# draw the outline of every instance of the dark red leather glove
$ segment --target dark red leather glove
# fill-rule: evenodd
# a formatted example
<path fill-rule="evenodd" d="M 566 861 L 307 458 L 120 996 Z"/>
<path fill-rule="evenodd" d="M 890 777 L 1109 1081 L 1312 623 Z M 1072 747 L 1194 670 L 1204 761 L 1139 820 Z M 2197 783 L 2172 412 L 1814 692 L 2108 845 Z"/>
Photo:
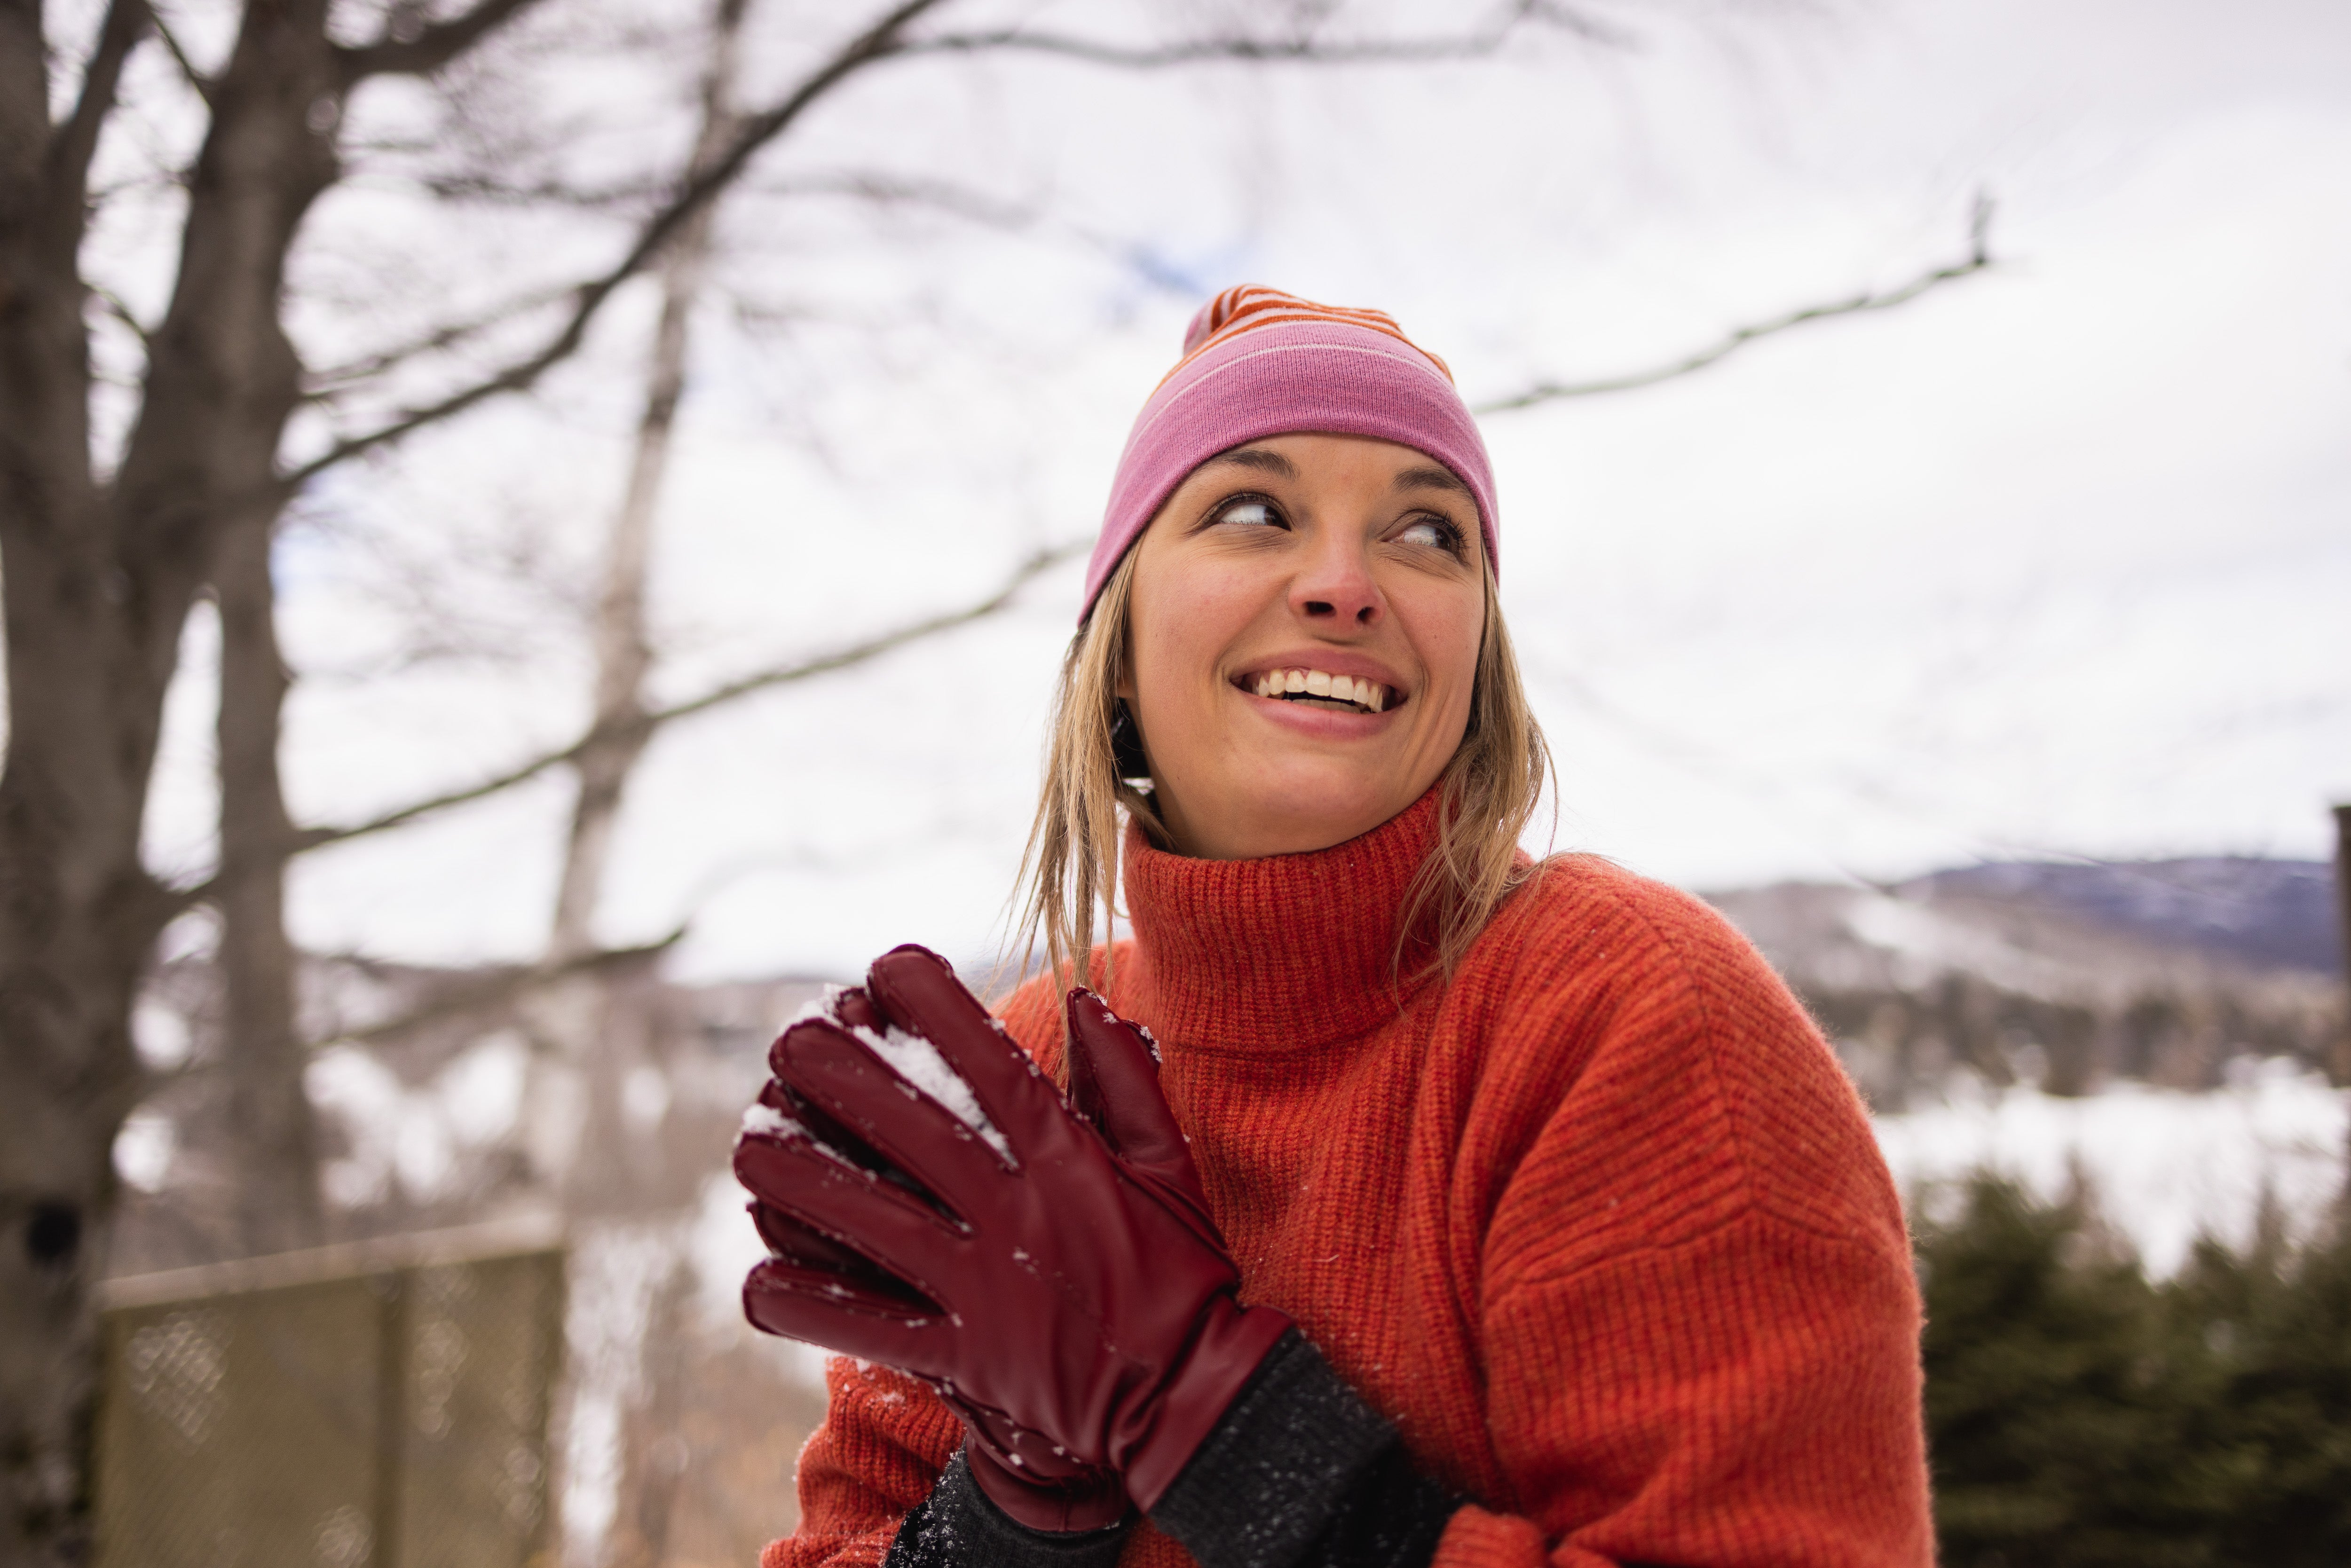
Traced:
<path fill-rule="evenodd" d="M 976 1484 L 1008 1515 L 1030 1529 L 1061 1532 L 1097 1531 L 1120 1522 L 1131 1506 L 1123 1480 L 1110 1469 L 1082 1463 L 1040 1436 L 934 1382 L 966 1427 L 965 1460 Z M 774 1260 L 799 1277 L 803 1287 L 876 1311 L 904 1312 L 932 1310 L 934 1305 L 857 1252 L 756 1198 L 748 1207 Z M 879 1177 L 916 1192 L 919 1186 L 856 1135 L 773 1077 L 763 1088 L 758 1103 L 775 1116 L 746 1119 L 789 1123 Z M 852 1030 L 890 1028 L 863 988 L 851 987 L 828 999 L 826 1013 Z M 1099 1111 L 1088 1119 L 1103 1131 Z"/>
<path fill-rule="evenodd" d="M 1073 1098 L 1102 1127 L 1073 1111 L 934 953 L 904 946 L 874 963 L 865 988 L 883 1024 L 926 1040 L 975 1096 L 1010 1158 L 890 1068 L 849 1019 L 811 1019 L 789 1029 L 772 1049 L 774 1126 L 747 1131 L 737 1146 L 736 1172 L 760 1202 L 794 1224 L 745 1283 L 746 1312 L 756 1326 L 905 1369 L 943 1387 L 1016 1472 L 1032 1469 L 1031 1456 L 1114 1472 L 1144 1511 L 1158 1500 L 1290 1322 L 1284 1313 L 1236 1302 L 1237 1271 L 1214 1228 L 1181 1133 L 1160 1096 L 1147 1038 L 1084 991 L 1069 997 Z M 800 1246 L 803 1232 L 830 1244 L 831 1259 Z"/>

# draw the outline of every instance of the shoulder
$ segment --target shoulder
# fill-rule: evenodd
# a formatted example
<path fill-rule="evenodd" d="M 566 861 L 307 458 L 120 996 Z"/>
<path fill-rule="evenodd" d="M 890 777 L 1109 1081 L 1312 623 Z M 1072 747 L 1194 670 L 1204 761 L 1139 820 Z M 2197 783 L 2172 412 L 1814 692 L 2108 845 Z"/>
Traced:
<path fill-rule="evenodd" d="M 1548 1082 L 1557 1094 L 1520 1176 L 1564 1183 L 1553 1196 L 1614 1184 L 1622 1171 L 1638 1169 L 1663 1186 L 1637 1201 L 1614 1191 L 1599 1201 L 1622 1218 L 1613 1243 L 1659 1242 L 1756 1211 L 1806 1231 L 1907 1254 L 1898 1204 L 1858 1096 L 1805 1009 L 1749 940 L 1705 902 L 1592 855 L 1568 855 L 1549 860 L 1489 925 L 1456 978 L 1489 1054 L 1514 1082 Z"/>
<path fill-rule="evenodd" d="M 1541 864 L 1482 933 L 1462 967 L 1459 981 L 1523 1009 L 1561 1001 L 1586 1008 L 1604 1000 L 1620 1026 L 1672 1032 L 1707 1027 L 1741 1029 L 1752 1025 L 1818 1039 L 1799 1002 L 1750 942 L 1713 907 L 1689 894 L 1641 876 L 1595 855 L 1561 855 Z"/>

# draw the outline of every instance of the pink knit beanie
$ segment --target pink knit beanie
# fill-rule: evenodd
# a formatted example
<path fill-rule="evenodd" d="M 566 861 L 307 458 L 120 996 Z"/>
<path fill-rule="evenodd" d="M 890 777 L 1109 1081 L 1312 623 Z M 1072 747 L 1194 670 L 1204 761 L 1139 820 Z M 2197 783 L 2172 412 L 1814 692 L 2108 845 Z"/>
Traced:
<path fill-rule="evenodd" d="M 1081 625 L 1118 563 L 1169 496 L 1196 465 L 1217 454 L 1266 435 L 1322 432 L 1374 437 L 1413 447 L 1437 460 L 1464 482 L 1476 498 L 1488 563 L 1498 570 L 1497 518 L 1489 462 L 1479 434 L 1443 361 L 1411 343 L 1391 318 L 1378 311 L 1324 306 L 1263 287 L 1241 285 L 1217 295 L 1191 320 L 1181 358 L 1138 414 L 1120 461 L 1100 536 L 1089 562 Z"/>

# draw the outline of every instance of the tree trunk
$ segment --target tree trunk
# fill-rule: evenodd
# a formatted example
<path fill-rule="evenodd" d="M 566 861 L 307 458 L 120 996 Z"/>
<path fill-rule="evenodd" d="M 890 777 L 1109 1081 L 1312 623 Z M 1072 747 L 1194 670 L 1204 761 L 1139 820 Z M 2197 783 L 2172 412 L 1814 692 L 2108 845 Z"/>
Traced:
<path fill-rule="evenodd" d="M 163 702 L 187 612 L 224 517 L 269 502 L 279 433 L 298 392 L 298 366 L 276 318 L 286 253 L 307 207 L 336 172 L 332 145 L 313 127 L 316 104 L 339 102 L 339 69 L 324 32 L 324 0 L 273 0 L 251 6 L 213 94 L 213 120 L 193 172 L 172 305 L 151 345 L 144 401 L 112 483 L 93 473 L 88 406 L 89 371 L 77 258 L 86 215 L 87 150 L 112 99 L 110 74 L 80 141 L 50 126 L 37 10 L 0 18 L 0 593 L 5 592 L 10 734 L 0 789 L 0 1565 L 82 1563 L 90 1551 L 89 1447 L 97 1370 L 93 1296 L 114 1200 L 111 1143 L 142 1087 L 128 1024 L 141 969 L 173 903 L 141 867 L 141 831 Z M 147 18 L 141 5 L 114 5 L 95 57 L 117 68 Z"/>
<path fill-rule="evenodd" d="M 595 949 L 593 926 L 627 781 L 651 737 L 643 687 L 652 660 L 644 602 L 653 529 L 684 376 L 690 326 L 707 267 L 714 206 L 705 206 L 678 232 L 662 265 L 663 308 L 649 364 L 647 392 L 625 490 L 615 515 L 593 634 L 597 660 L 596 728 L 600 736 L 573 764 L 579 785 L 551 935 L 550 957 L 559 960 Z M 721 155 L 735 134 L 737 119 L 729 108 L 747 0 L 718 0 L 693 168 L 702 171 Z"/>
<path fill-rule="evenodd" d="M 217 766 L 220 787 L 220 865 L 214 893 L 222 924 L 218 957 L 225 994 L 224 1067 L 235 1139 L 228 1150 L 236 1243 L 249 1256 L 316 1246 L 322 1239 L 315 1118 L 303 1082 L 304 1054 L 297 1029 L 297 958 L 284 920 L 284 883 L 293 829 L 284 803 L 278 763 L 281 710 L 289 682 L 275 633 L 271 517 L 240 518 L 224 536 L 213 573 L 222 638 Z"/>

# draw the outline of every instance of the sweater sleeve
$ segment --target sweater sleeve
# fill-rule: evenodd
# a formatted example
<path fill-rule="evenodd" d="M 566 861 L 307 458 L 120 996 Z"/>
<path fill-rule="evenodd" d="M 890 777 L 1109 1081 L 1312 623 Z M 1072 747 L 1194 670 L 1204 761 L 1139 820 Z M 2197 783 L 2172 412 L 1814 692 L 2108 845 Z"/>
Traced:
<path fill-rule="evenodd" d="M 1437 1568 L 1593 1568 L 1628 1563 L 1816 1568 L 1925 1568 L 1934 1561 L 1920 1410 L 1919 1303 L 1899 1206 L 1857 1098 L 1802 1009 L 1746 942 L 1705 906 L 1655 889 L 1614 938 L 1646 954 L 1614 996 L 1561 988 L 1562 1009 L 1529 1009 L 1536 1033 L 1520 1049 L 1565 1055 L 1576 1063 L 1540 1134 L 1503 1184 L 1486 1240 L 1479 1317 L 1490 1433 L 1509 1493 L 1456 1511 L 1433 1557 Z"/>
<path fill-rule="evenodd" d="M 825 1417 L 802 1451 L 796 1469 L 800 1518 L 792 1536 L 770 1543 L 762 1553 L 762 1568 L 879 1568 L 906 1515 L 930 1495 L 963 1438 L 962 1425 L 931 1390 L 903 1374 L 836 1356 L 827 1364 L 828 1405 Z"/>

